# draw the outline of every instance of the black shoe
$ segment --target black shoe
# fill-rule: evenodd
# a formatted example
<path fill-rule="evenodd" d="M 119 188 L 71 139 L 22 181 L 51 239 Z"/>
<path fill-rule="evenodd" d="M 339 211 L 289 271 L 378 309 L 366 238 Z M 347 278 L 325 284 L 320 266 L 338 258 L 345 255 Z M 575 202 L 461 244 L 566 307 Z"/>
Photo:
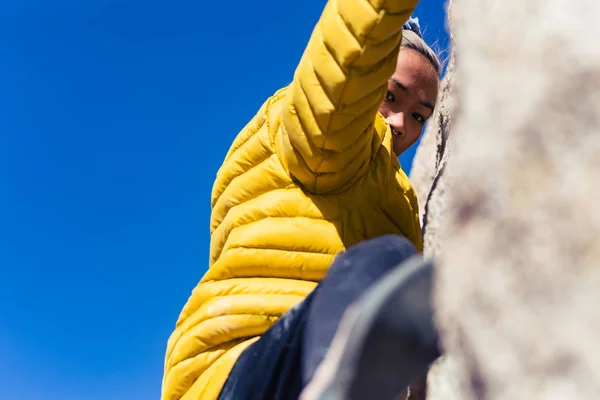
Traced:
<path fill-rule="evenodd" d="M 440 356 L 437 331 L 434 325 L 431 301 L 433 266 L 432 261 L 424 261 L 419 257 L 413 257 L 402 264 L 374 285 L 348 309 L 341 321 L 328 354 L 317 370 L 314 378 L 301 395 L 300 400 L 393 400 L 413 382 L 426 375 L 430 364 Z"/>

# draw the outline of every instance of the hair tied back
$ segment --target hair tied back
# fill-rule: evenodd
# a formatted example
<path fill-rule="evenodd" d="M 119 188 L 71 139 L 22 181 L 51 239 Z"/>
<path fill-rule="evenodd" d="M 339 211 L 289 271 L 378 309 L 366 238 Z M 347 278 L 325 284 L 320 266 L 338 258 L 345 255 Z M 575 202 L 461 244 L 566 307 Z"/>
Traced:
<path fill-rule="evenodd" d="M 411 17 L 407 22 L 403 24 L 403 30 L 408 30 L 412 31 L 422 38 L 422 34 L 421 31 L 418 17 Z"/>

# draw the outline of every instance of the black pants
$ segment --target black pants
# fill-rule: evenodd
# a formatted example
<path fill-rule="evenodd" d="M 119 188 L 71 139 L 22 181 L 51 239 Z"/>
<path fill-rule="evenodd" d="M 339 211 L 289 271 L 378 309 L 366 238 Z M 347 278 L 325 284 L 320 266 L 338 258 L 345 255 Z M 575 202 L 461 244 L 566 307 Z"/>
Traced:
<path fill-rule="evenodd" d="M 346 310 L 366 289 L 408 258 L 415 254 L 416 250 L 410 241 L 402 237 L 394 235 L 387 235 L 358 244 L 337 256 L 329 270 L 327 275 L 307 298 L 279 319 L 259 340 L 244 351 L 236 363 L 227 380 L 218 400 L 296 400 L 302 389 L 310 380 L 328 350 L 342 316 Z"/>

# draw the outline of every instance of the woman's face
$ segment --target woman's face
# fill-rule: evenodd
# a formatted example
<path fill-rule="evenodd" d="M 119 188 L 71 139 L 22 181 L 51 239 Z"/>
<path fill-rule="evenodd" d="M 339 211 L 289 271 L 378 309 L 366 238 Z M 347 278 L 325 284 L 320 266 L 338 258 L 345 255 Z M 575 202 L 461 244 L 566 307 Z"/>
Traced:
<path fill-rule="evenodd" d="M 393 135 L 393 150 L 397 157 L 418 140 L 422 132 L 425 122 L 431 117 L 438 93 L 439 79 L 435 69 L 427 59 L 416 51 L 406 48 L 401 48 L 399 54 L 395 72 L 388 82 L 388 91 L 386 97 L 379 110 L 391 127 Z"/>

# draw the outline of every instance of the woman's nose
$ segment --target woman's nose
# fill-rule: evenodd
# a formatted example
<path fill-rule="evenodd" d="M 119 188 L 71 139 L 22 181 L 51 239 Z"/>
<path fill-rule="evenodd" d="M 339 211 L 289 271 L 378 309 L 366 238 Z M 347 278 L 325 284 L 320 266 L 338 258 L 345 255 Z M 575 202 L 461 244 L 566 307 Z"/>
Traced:
<path fill-rule="evenodd" d="M 399 134 L 403 134 L 404 132 L 404 115 L 401 111 L 400 113 L 395 113 L 389 116 L 386 120 L 395 133 Z"/>

